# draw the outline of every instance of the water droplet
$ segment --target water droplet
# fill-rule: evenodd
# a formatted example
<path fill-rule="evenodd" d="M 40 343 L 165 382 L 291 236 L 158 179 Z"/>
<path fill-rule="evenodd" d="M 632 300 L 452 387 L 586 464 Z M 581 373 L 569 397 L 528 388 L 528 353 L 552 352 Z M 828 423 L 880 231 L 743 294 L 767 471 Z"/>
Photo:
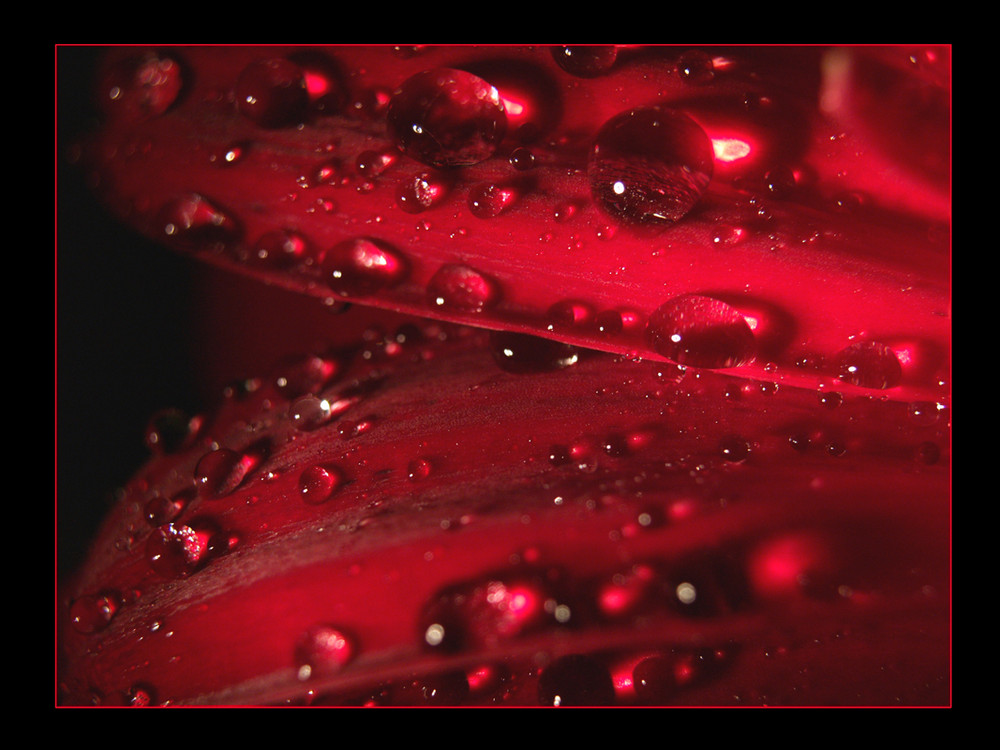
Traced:
<path fill-rule="evenodd" d="M 342 110 L 347 98 L 342 74 L 334 60 L 317 50 L 305 50 L 291 55 L 288 59 L 301 69 L 311 109 L 317 114 L 326 115 L 336 114 Z"/>
<path fill-rule="evenodd" d="M 369 178 L 373 178 L 382 174 L 396 162 L 397 158 L 396 154 L 384 151 L 366 150 L 358 154 L 355 164 L 358 173 Z"/>
<path fill-rule="evenodd" d="M 305 120 L 311 102 L 302 68 L 289 60 L 277 58 L 254 61 L 240 73 L 235 89 L 236 104 L 239 111 L 252 122 L 264 128 L 276 128 L 296 126 Z"/>
<path fill-rule="evenodd" d="M 651 315 L 647 324 L 647 335 L 650 344 L 655 351 L 680 364 L 710 368 L 726 368 L 739 366 L 752 360 L 755 350 L 754 336 L 746 320 L 737 310 L 718 300 L 698 295 L 685 295 L 673 299 L 661 306 Z"/>
<path fill-rule="evenodd" d="M 617 47 L 613 45 L 560 45 L 551 48 L 552 55 L 559 67 L 574 76 L 585 78 L 597 77 L 608 73 L 615 64 L 617 57 Z"/>
<path fill-rule="evenodd" d="M 511 153 L 509 157 L 509 162 L 514 169 L 518 171 L 527 171 L 535 167 L 536 159 L 534 153 L 525 147 L 517 147 Z"/>
<path fill-rule="evenodd" d="M 490 335 L 490 347 L 494 359 L 503 370 L 517 374 L 550 372 L 563 369 L 576 363 L 579 358 L 579 351 L 571 345 L 530 335 L 511 332 L 493 331 Z"/>
<path fill-rule="evenodd" d="M 570 330 L 589 325 L 594 317 L 594 312 L 591 306 L 586 303 L 575 300 L 563 300 L 553 304 L 548 310 L 546 318 L 548 323 L 547 327 L 549 331 Z"/>
<path fill-rule="evenodd" d="M 229 494 L 239 486 L 251 469 L 253 464 L 250 457 L 226 448 L 219 448 L 205 454 L 198 462 L 194 472 L 196 485 L 199 495 L 210 498 L 217 498 Z"/>
<path fill-rule="evenodd" d="M 468 72 L 445 68 L 438 68 L 417 74 L 405 81 L 392 97 L 387 114 L 389 130 L 401 150 L 418 161 L 435 167 L 450 167 L 476 164 L 492 156 L 505 133 L 507 120 L 498 90 L 486 81 Z"/>
<path fill-rule="evenodd" d="M 751 450 L 750 444 L 744 439 L 737 437 L 727 437 L 722 440 L 720 444 L 720 452 L 724 460 L 730 463 L 742 463 L 749 457 Z"/>
<path fill-rule="evenodd" d="M 197 251 L 220 250 L 235 243 L 240 234 L 239 226 L 230 216 L 206 198 L 196 193 L 188 193 L 166 204 L 162 209 L 158 217 L 158 226 L 170 242 L 180 249 L 193 252 Z"/>
<path fill-rule="evenodd" d="M 545 706 L 609 706 L 615 704 L 615 694 L 614 685 L 609 671 L 605 665 L 591 657 L 580 654 L 574 654 L 559 658 L 543 669 L 538 682 L 538 696 L 539 704 Z"/>
<path fill-rule="evenodd" d="M 779 198 L 787 198 L 793 194 L 798 184 L 798 180 L 795 171 L 786 166 L 782 166 L 771 169 L 767 172 L 764 178 L 764 183 L 769 193 Z"/>
<path fill-rule="evenodd" d="M 123 603 L 121 595 L 114 591 L 103 591 L 96 594 L 82 596 L 72 603 L 69 612 L 71 626 L 79 633 L 90 634 L 100 631 L 107 627 Z"/>
<path fill-rule="evenodd" d="M 650 107 L 627 111 L 609 120 L 598 133 L 589 158 L 588 171 L 592 195 L 599 206 L 614 218 L 633 225 L 665 225 L 679 220 L 695 206 L 712 178 L 714 153 L 710 139 L 696 122 L 681 112 L 660 107 Z"/>
<path fill-rule="evenodd" d="M 340 373 L 341 363 L 333 357 L 310 355 L 301 358 L 297 357 L 280 363 L 274 378 L 274 386 L 281 395 L 290 401 L 306 394 L 315 394 L 327 385 Z"/>
<path fill-rule="evenodd" d="M 237 164 L 244 158 L 250 147 L 245 143 L 235 143 L 221 149 L 220 151 L 212 153 L 209 158 L 209 161 L 219 166 L 231 166 Z"/>
<path fill-rule="evenodd" d="M 318 676 L 334 674 L 342 670 L 355 657 L 355 647 L 353 641 L 340 629 L 327 625 L 319 625 L 308 628 L 297 640 L 294 650 L 294 660 L 297 670 L 297 676 L 301 681 Z"/>
<path fill-rule="evenodd" d="M 304 236 L 289 230 L 277 230 L 266 233 L 259 237 L 252 248 L 241 253 L 241 260 L 247 263 L 261 268 L 280 269 L 285 269 L 293 267 L 305 257 L 307 252 L 307 244 Z"/>
<path fill-rule="evenodd" d="M 210 554 L 212 536 L 216 531 L 207 524 L 196 527 L 190 525 L 174 524 L 166 524 L 155 529 L 147 541 L 146 554 L 150 566 L 158 575 L 171 579 L 187 577 L 197 571 L 207 560 Z"/>
<path fill-rule="evenodd" d="M 823 406 L 831 409 L 836 408 L 842 404 L 843 400 L 843 395 L 837 392 L 825 391 L 821 391 L 818 396 L 819 403 Z"/>
<path fill-rule="evenodd" d="M 311 394 L 307 394 L 297 399 L 291 406 L 289 410 L 289 415 L 296 429 L 304 431 L 309 431 L 317 429 L 329 421 L 333 415 L 333 407 L 331 402 L 326 398 Z"/>
<path fill-rule="evenodd" d="M 500 301 L 500 289 L 493 280 L 472 268 L 462 264 L 445 264 L 436 272 L 428 283 L 427 290 L 428 298 L 432 306 L 448 310 L 471 313 L 478 313 L 493 307 Z"/>
<path fill-rule="evenodd" d="M 837 377 L 844 382 L 867 388 L 878 389 L 886 389 L 896 387 L 902 378 L 902 368 L 898 358 L 894 351 L 884 344 L 873 341 L 861 341 L 850 345 L 841 351 L 836 358 Z"/>
<path fill-rule="evenodd" d="M 512 187 L 490 183 L 484 183 L 471 187 L 468 197 L 468 204 L 470 212 L 479 219 L 486 219 L 493 218 L 501 214 L 513 204 L 517 196 L 516 192 Z"/>
<path fill-rule="evenodd" d="M 116 64 L 106 72 L 101 83 L 105 108 L 108 113 L 127 122 L 139 122 L 164 114 L 177 100 L 184 83 L 180 64 L 170 57 L 152 52 L 131 57 Z"/>
<path fill-rule="evenodd" d="M 416 214 L 430 209 L 442 201 L 449 191 L 449 184 L 446 178 L 440 175 L 428 172 L 424 172 L 403 180 L 398 184 L 396 192 L 396 204 L 406 212 Z"/>
<path fill-rule="evenodd" d="M 335 293 L 344 297 L 366 296 L 396 285 L 405 279 L 409 271 L 408 266 L 401 255 L 387 244 L 379 240 L 368 238 L 357 238 L 341 242 L 325 253 L 322 262 L 322 269 L 326 283 Z"/>
<path fill-rule="evenodd" d="M 307 504 L 314 505 L 323 503 L 330 499 L 344 484 L 344 476 L 341 470 L 335 467 L 316 465 L 305 468 L 299 478 L 299 491 L 302 498 Z"/>
<path fill-rule="evenodd" d="M 147 521 L 150 525 L 155 527 L 170 523 L 177 519 L 189 503 L 194 499 L 196 494 L 194 488 L 188 488 L 171 497 L 159 495 L 150 499 L 144 506 L 144 514 Z"/>
<path fill-rule="evenodd" d="M 431 649 L 449 653 L 471 648 L 495 646 L 499 643 L 557 624 L 545 603 L 556 600 L 541 574 L 511 574 L 487 577 L 482 580 L 458 584 L 448 587 L 432 598 L 421 617 L 419 627 L 424 643 Z"/>
<path fill-rule="evenodd" d="M 944 410 L 944 405 L 929 401 L 921 401 L 919 402 L 914 402 L 908 405 L 908 414 L 913 423 L 919 426 L 930 426 L 936 424 Z"/>
<path fill-rule="evenodd" d="M 427 478 L 430 474 L 432 470 L 432 466 L 431 462 L 423 458 L 418 458 L 409 462 L 407 469 L 408 480 L 416 482 Z"/>
<path fill-rule="evenodd" d="M 711 83 L 715 76 L 715 66 L 711 56 L 700 50 L 691 50 L 682 54 L 678 60 L 677 67 L 678 75 L 684 83 L 696 86 L 702 86 Z"/>

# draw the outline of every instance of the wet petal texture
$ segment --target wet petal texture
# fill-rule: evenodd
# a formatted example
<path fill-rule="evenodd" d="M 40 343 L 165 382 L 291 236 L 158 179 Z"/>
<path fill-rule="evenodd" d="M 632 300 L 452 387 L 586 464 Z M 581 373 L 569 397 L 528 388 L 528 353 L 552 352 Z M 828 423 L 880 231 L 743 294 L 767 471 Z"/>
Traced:
<path fill-rule="evenodd" d="M 549 48 L 429 47 L 333 47 L 300 49 L 195 47 L 152 51 L 140 60 L 169 61 L 162 96 L 139 88 L 142 118 L 110 118 L 80 156 L 110 207 L 149 236 L 209 262 L 312 297 L 362 295 L 366 304 L 433 318 L 555 338 L 569 344 L 676 361 L 684 358 L 644 333 L 663 305 L 686 294 L 716 299 L 746 319 L 755 339 L 753 357 L 742 350 L 715 366 L 740 368 L 753 378 L 777 368 L 782 382 L 820 386 L 841 376 L 837 355 L 862 339 L 887 345 L 920 339 L 925 367 L 903 369 L 888 389 L 913 388 L 934 399 L 937 382 L 950 379 L 950 187 L 948 130 L 937 126 L 950 112 L 950 57 L 948 48 Z M 632 324 L 550 327 L 549 310 L 571 302 Z M 926 122 L 900 132 L 909 153 L 927 154 L 913 169 L 881 135 L 895 122 Z M 328 85 L 344 95 L 313 107 L 309 92 L 322 59 Z M 109 71 L 125 69 L 136 53 L 122 50 L 108 60 Z M 295 237 L 289 252 L 271 250 L 276 236 Z M 869 378 L 846 378 L 845 388 L 871 388 Z M 464 289 L 451 304 L 440 287 Z M 908 92 L 880 100 L 879 93 L 893 87 Z"/>
<path fill-rule="evenodd" d="M 186 448 L 155 455 L 122 492 L 81 575 L 63 595 L 64 698 L 68 702 L 122 702 L 139 685 L 165 704 L 425 703 L 431 693 L 446 704 L 549 705 L 596 701 L 602 704 L 941 703 L 948 699 L 949 420 L 918 419 L 908 405 L 849 395 L 829 409 L 809 389 L 771 389 L 722 373 L 686 374 L 670 366 L 599 354 L 553 360 L 548 350 L 504 339 L 500 344 L 543 366 L 509 367 L 486 332 L 430 325 L 360 342 L 326 356 L 340 363 L 335 376 L 313 384 L 312 397 L 350 405 L 328 422 L 303 432 L 295 422 L 296 403 L 270 375 L 256 392 L 230 396 Z M 265 441 L 270 450 L 221 495 L 190 492 L 213 445 L 240 457 Z M 153 497 L 188 497 L 167 525 L 155 526 L 143 509 Z M 622 687 L 620 671 L 642 673 L 643 686 Z M 932 443 L 938 460 L 920 461 Z"/>

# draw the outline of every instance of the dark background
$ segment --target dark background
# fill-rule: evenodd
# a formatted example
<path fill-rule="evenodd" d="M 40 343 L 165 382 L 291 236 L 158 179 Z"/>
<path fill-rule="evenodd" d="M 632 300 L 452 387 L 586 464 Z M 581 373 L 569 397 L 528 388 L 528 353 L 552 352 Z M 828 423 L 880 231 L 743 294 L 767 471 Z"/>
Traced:
<path fill-rule="evenodd" d="M 189 328 L 190 267 L 187 259 L 173 255 L 143 239 L 111 218 L 88 189 L 83 171 L 67 157 L 79 137 L 97 126 L 93 79 L 99 48 L 65 46 L 56 48 L 56 238 L 55 247 L 56 457 L 56 530 L 58 576 L 61 581 L 81 562 L 86 546 L 117 487 L 122 486 L 149 453 L 143 443 L 144 426 L 155 410 L 173 406 L 194 413 L 202 407 L 192 375 L 194 371 L 184 331 Z"/>

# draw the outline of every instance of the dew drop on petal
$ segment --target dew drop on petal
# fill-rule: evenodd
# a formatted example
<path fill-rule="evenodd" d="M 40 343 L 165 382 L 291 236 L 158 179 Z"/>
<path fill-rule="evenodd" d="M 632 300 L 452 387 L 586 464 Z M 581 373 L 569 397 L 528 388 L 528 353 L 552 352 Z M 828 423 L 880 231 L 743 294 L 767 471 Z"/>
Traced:
<path fill-rule="evenodd" d="M 716 368 L 736 367 L 752 360 L 755 352 L 755 339 L 747 321 L 738 311 L 721 301 L 701 295 L 684 295 L 666 302 L 651 315 L 647 323 L 647 334 L 650 345 L 655 351 L 678 363 L 697 367 Z"/>
<path fill-rule="evenodd" d="M 181 514 L 190 502 L 195 498 L 196 494 L 194 488 L 189 488 L 170 497 L 161 495 L 151 498 L 144 506 L 144 516 L 150 525 L 156 527 L 175 521 Z"/>
<path fill-rule="evenodd" d="M 490 333 L 490 349 L 495 362 L 505 371 L 517 374 L 539 373 L 557 371 L 575 364 L 579 358 L 579 352 L 574 346 L 526 334 L 511 332 L 495 331 Z"/>
<path fill-rule="evenodd" d="M 221 448 L 205 453 L 197 463 L 194 474 L 195 484 L 201 497 L 215 498 L 224 496 L 236 489 L 248 474 L 254 463 L 251 457 L 227 448 Z"/>
<path fill-rule="evenodd" d="M 316 465 L 305 468 L 300 476 L 298 486 L 300 495 L 306 504 L 315 505 L 323 503 L 330 499 L 342 486 L 344 482 L 344 474 L 335 467 Z"/>
<path fill-rule="evenodd" d="M 289 59 L 271 58 L 256 61 L 247 66 L 240 74 L 235 87 L 236 106 L 240 113 L 259 126 L 266 128 L 278 128 L 294 126 L 302 122 L 308 114 L 310 101 L 303 70 Z"/>
<path fill-rule="evenodd" d="M 151 568 L 159 575 L 171 579 L 187 577 L 198 570 L 209 558 L 212 530 L 207 527 L 197 528 L 181 524 L 166 524 L 155 529 L 147 541 L 146 556 Z"/>
<path fill-rule="evenodd" d="M 662 107 L 649 107 L 630 110 L 616 116 L 602 126 L 591 149 L 588 165 L 588 174 L 592 195 L 599 206 L 613 218 L 632 225 L 667 225 L 684 217 L 700 200 L 713 175 L 714 153 L 711 141 L 699 124 L 682 112 Z"/>
<path fill-rule="evenodd" d="M 291 406 L 289 410 L 289 415 L 295 428 L 302 431 L 310 431 L 318 428 L 325 424 L 332 418 L 334 411 L 332 403 L 326 398 L 312 394 L 307 394 L 298 398 Z"/>
<path fill-rule="evenodd" d="M 442 201 L 449 191 L 449 183 L 443 176 L 429 172 L 424 172 L 400 181 L 396 189 L 396 204 L 404 211 L 414 214 L 429 210 Z"/>
<path fill-rule="evenodd" d="M 517 195 L 515 190 L 508 186 L 489 183 L 484 183 L 471 187 L 468 197 L 468 204 L 470 212 L 478 218 L 483 219 L 494 218 L 507 210 L 515 202 Z"/>
<path fill-rule="evenodd" d="M 122 597 L 118 592 L 110 591 L 103 591 L 96 594 L 86 595 L 77 599 L 71 604 L 69 613 L 71 626 L 78 632 L 86 634 L 91 634 L 102 630 L 108 626 L 122 604 Z"/>
<path fill-rule="evenodd" d="M 500 298 L 500 291 L 496 282 L 471 267 L 461 264 L 447 264 L 438 269 L 428 283 L 427 290 L 428 300 L 433 307 L 460 312 L 475 313 L 484 311 L 496 305 Z"/>
<path fill-rule="evenodd" d="M 860 341 L 850 345 L 837 354 L 836 360 L 837 376 L 841 381 L 865 388 L 878 389 L 888 389 L 897 386 L 902 378 L 902 367 L 896 354 L 890 347 L 875 341 Z"/>
<path fill-rule="evenodd" d="M 297 232 L 286 230 L 276 230 L 262 234 L 252 247 L 241 254 L 241 259 L 249 265 L 261 268 L 274 269 L 286 269 L 292 267 L 298 263 L 307 255 L 307 244 L 305 238 Z"/>
<path fill-rule="evenodd" d="M 304 680 L 318 676 L 334 674 L 342 670 L 355 657 L 356 647 L 351 638 L 341 629 L 328 625 L 319 625 L 308 628 L 298 639 L 294 648 L 294 658 L 298 679 Z"/>
<path fill-rule="evenodd" d="M 476 164 L 492 156 L 506 132 L 507 118 L 498 90 L 486 81 L 468 72 L 446 68 L 437 68 L 417 74 L 406 80 L 394 94 L 389 104 L 387 119 L 390 133 L 402 151 L 420 162 L 437 167 L 452 167 Z"/>
<path fill-rule="evenodd" d="M 337 294 L 344 297 L 366 296 L 396 285 L 405 279 L 409 270 L 403 257 L 386 243 L 379 240 L 368 238 L 356 238 L 339 243 L 325 253 L 322 262 L 323 276 L 328 286 Z"/>

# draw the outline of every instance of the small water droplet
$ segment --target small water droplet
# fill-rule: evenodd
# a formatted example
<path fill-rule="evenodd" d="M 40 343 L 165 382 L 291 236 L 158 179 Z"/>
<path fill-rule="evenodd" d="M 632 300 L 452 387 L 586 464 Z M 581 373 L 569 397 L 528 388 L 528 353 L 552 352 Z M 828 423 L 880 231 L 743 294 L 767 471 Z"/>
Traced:
<path fill-rule="evenodd" d="M 720 452 L 724 460 L 730 463 L 742 463 L 749 457 L 751 450 L 750 444 L 742 438 L 736 436 L 724 438 L 720 444 Z"/>
<path fill-rule="evenodd" d="M 254 244 L 253 247 L 241 253 L 240 259 L 249 264 L 260 268 L 285 269 L 293 267 L 305 257 L 307 252 L 307 244 L 304 236 L 289 230 L 277 230 L 263 234 Z"/>
<path fill-rule="evenodd" d="M 303 70 L 290 60 L 279 58 L 270 58 L 252 62 L 240 73 L 235 89 L 236 106 L 240 113 L 259 126 L 266 128 L 282 128 L 300 124 L 307 117 L 310 101 Z"/>
<path fill-rule="evenodd" d="M 478 313 L 493 307 L 500 301 L 500 291 L 498 285 L 490 278 L 470 267 L 462 264 L 446 264 L 437 271 L 428 283 L 427 293 L 430 304 L 434 307 L 468 313 Z"/>
<path fill-rule="evenodd" d="M 375 239 L 362 237 L 341 242 L 325 253 L 322 262 L 322 269 L 327 285 L 337 294 L 344 297 L 366 296 L 396 285 L 403 281 L 409 273 L 408 265 L 400 254 L 386 243 Z"/>
<path fill-rule="evenodd" d="M 678 60 L 677 67 L 678 76 L 686 85 L 701 86 L 711 83 L 715 76 L 715 65 L 712 57 L 703 51 L 699 50 L 691 50 L 682 54 Z"/>
<path fill-rule="evenodd" d="M 339 113 L 343 108 L 347 98 L 342 74 L 334 60 L 317 50 L 305 50 L 290 55 L 289 60 L 301 69 L 311 109 L 314 113 L 321 115 L 331 115 Z"/>
<path fill-rule="evenodd" d="M 331 382 L 341 372 L 341 364 L 336 358 L 317 355 L 310 355 L 303 357 L 296 357 L 282 362 L 278 367 L 273 382 L 277 392 L 290 401 L 306 394 L 315 394 Z"/>
<path fill-rule="evenodd" d="M 356 648 L 351 638 L 341 629 L 328 625 L 318 625 L 309 628 L 298 639 L 294 648 L 294 661 L 299 679 L 303 680 L 338 673 L 355 657 Z"/>
<path fill-rule="evenodd" d="M 406 80 L 394 94 L 388 108 L 387 119 L 389 130 L 402 152 L 421 162 L 435 167 L 450 167 L 476 164 L 492 156 L 506 132 L 507 118 L 498 90 L 486 81 L 468 72 L 446 68 L 439 68 L 419 73 Z"/>
<path fill-rule="evenodd" d="M 530 335 L 511 332 L 493 331 L 490 335 L 490 348 L 494 359 L 503 370 L 517 374 L 539 373 L 557 371 L 575 364 L 579 358 L 579 351 L 571 345 Z"/>
<path fill-rule="evenodd" d="M 432 466 L 431 462 L 423 458 L 418 458 L 409 462 L 407 469 L 408 480 L 416 482 L 427 478 L 430 474 L 432 470 Z"/>
<path fill-rule="evenodd" d="M 574 76 L 585 78 L 597 77 L 608 73 L 614 65 L 617 59 L 617 47 L 613 45 L 560 45 L 551 48 L 552 55 L 559 67 Z"/>
<path fill-rule="evenodd" d="M 296 429 L 304 431 L 315 430 L 328 422 L 333 415 L 333 408 L 331 402 L 326 398 L 311 394 L 307 394 L 297 399 L 291 406 L 289 410 L 289 415 Z"/>
<path fill-rule="evenodd" d="M 144 515 L 148 523 L 152 526 L 160 526 L 175 521 L 181 514 L 187 505 L 194 499 L 196 494 L 194 488 L 188 488 L 171 497 L 159 495 L 150 499 L 144 506 Z"/>
<path fill-rule="evenodd" d="M 897 386 L 902 378 L 902 368 L 896 353 L 889 347 L 876 341 L 859 341 L 850 345 L 837 354 L 836 361 L 837 377 L 844 382 L 862 387 L 876 389 L 888 389 Z"/>
<path fill-rule="evenodd" d="M 647 335 L 650 344 L 655 351 L 680 364 L 710 368 L 726 368 L 739 366 L 752 360 L 755 352 L 755 339 L 747 321 L 738 311 L 721 301 L 700 295 L 682 295 L 664 304 L 651 315 L 647 324 Z"/>
<path fill-rule="evenodd" d="M 210 155 L 209 161 L 219 166 L 225 167 L 237 164 L 245 157 L 250 148 L 248 144 L 244 143 L 233 143 Z"/>
<path fill-rule="evenodd" d="M 509 162 L 514 169 L 520 172 L 530 170 L 534 168 L 536 163 L 536 158 L 533 152 L 529 149 L 522 146 L 514 149 L 509 156 Z"/>
<path fill-rule="evenodd" d="M 429 172 L 424 172 L 404 179 L 397 185 L 396 194 L 396 204 L 406 212 L 414 214 L 429 210 L 442 201 L 449 191 L 449 182 L 444 176 Z"/>
<path fill-rule="evenodd" d="M 146 544 L 146 556 L 151 568 L 159 575 L 169 579 L 182 578 L 189 576 L 198 570 L 207 560 L 210 554 L 212 537 L 215 531 L 209 524 L 203 524 L 196 526 L 171 523 L 161 526 L 154 530 Z"/>
<path fill-rule="evenodd" d="M 299 493 L 305 503 L 312 505 L 320 504 L 329 500 L 344 485 L 344 475 L 339 468 L 328 466 L 314 465 L 304 469 L 299 478 Z"/>
<path fill-rule="evenodd" d="M 123 599 L 118 592 L 109 590 L 94 594 L 82 596 L 72 603 L 69 613 L 71 626 L 78 632 L 88 634 L 99 632 L 107 627 L 123 603 Z"/>
<path fill-rule="evenodd" d="M 482 183 L 471 188 L 468 197 L 468 204 L 470 212 L 478 218 L 483 219 L 494 218 L 510 208 L 515 201 L 517 196 L 516 192 L 512 187 L 491 183 Z"/>
<path fill-rule="evenodd" d="M 377 177 L 382 174 L 396 162 L 397 158 L 396 154 L 387 151 L 365 150 L 358 155 L 355 162 L 355 166 L 358 173 L 366 177 L 371 178 Z"/>
<path fill-rule="evenodd" d="M 697 204 L 711 180 L 714 163 L 713 144 L 700 126 L 684 113 L 661 107 L 650 107 L 627 111 L 609 120 L 599 131 L 590 154 L 588 172 L 592 194 L 597 204 L 611 216 L 628 224 L 651 226 L 671 224 L 684 217 Z"/>
<path fill-rule="evenodd" d="M 221 250 L 235 243 L 241 232 L 239 226 L 235 220 L 205 197 L 195 193 L 189 193 L 169 202 L 162 208 L 158 217 L 158 226 L 165 236 L 172 244 L 180 249 L 192 252 L 198 251 Z"/>
<path fill-rule="evenodd" d="M 818 395 L 819 403 L 824 407 L 832 409 L 841 405 L 843 401 L 843 395 L 838 392 L 822 391 Z"/>
<path fill-rule="evenodd" d="M 251 457 L 227 448 L 220 448 L 206 453 L 198 462 L 194 473 L 195 483 L 200 496 L 210 498 L 218 498 L 231 493 L 240 485 L 253 466 Z"/>

